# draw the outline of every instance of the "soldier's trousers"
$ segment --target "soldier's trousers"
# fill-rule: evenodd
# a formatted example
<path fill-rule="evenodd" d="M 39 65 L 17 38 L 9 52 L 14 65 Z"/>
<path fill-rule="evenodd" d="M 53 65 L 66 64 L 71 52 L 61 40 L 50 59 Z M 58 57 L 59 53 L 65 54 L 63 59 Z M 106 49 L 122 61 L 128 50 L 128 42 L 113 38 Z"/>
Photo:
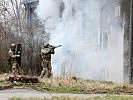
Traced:
<path fill-rule="evenodd" d="M 13 75 L 17 75 L 18 73 L 17 63 L 15 62 L 13 63 L 12 64 L 12 71 Z"/>
<path fill-rule="evenodd" d="M 47 71 L 47 77 L 50 78 L 51 76 L 51 69 L 52 71 L 51 62 L 49 61 L 44 61 L 43 59 L 42 64 L 43 69 L 42 69 L 40 77 L 43 77 L 46 73 Z"/>

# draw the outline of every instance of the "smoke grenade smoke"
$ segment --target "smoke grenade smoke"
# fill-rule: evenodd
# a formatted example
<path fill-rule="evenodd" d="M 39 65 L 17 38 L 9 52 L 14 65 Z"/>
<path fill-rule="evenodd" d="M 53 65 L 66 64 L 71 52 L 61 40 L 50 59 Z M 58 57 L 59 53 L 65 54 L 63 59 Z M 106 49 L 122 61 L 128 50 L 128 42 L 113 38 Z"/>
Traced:
<path fill-rule="evenodd" d="M 102 2 L 99 0 L 40 0 L 40 4 L 38 9 L 38 15 L 44 18 L 46 18 L 50 16 L 50 18 L 46 23 L 46 27 L 54 28 L 55 29 L 51 29 L 47 30 L 47 31 L 51 32 L 50 43 L 53 45 L 57 45 L 61 44 L 62 46 L 61 48 L 57 48 L 55 51 L 55 55 L 52 56 L 52 61 L 53 73 L 54 77 L 58 77 L 65 76 L 70 77 L 74 76 L 79 77 L 85 79 L 97 80 L 106 81 L 123 82 L 123 35 L 122 28 L 119 24 L 119 22 L 116 18 L 115 12 L 114 14 L 115 9 L 113 9 L 114 5 L 112 1 L 113 0 L 103 0 Z"/>

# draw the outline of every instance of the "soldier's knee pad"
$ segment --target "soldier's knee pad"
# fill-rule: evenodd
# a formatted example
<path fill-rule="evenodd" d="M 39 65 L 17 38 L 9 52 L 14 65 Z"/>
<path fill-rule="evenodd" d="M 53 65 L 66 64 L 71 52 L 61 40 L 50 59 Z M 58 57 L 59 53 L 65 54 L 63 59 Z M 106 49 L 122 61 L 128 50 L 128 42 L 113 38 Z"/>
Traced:
<path fill-rule="evenodd" d="M 45 71 L 43 70 L 41 71 L 42 75 Z"/>
<path fill-rule="evenodd" d="M 46 69 L 47 68 L 43 67 L 42 71 L 45 71 Z"/>

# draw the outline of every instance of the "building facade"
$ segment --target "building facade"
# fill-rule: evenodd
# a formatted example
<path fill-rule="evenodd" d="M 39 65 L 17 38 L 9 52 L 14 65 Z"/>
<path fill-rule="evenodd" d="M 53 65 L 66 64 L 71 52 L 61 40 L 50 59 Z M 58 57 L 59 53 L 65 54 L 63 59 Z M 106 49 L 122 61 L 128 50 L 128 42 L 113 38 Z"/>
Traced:
<path fill-rule="evenodd" d="M 37 15 L 36 15 L 35 11 L 39 3 L 39 0 L 23 0 L 22 3 L 22 5 L 23 3 L 25 7 L 26 17 L 27 19 L 31 20 L 35 18 L 36 18 Z"/>
<path fill-rule="evenodd" d="M 133 7 L 132 0 L 120 0 L 120 7 L 121 5 L 120 11 L 120 15 L 122 20 L 124 24 L 124 81 L 130 83 L 132 83 L 133 81 L 133 56 L 132 58 L 133 54 L 133 42 L 132 44 L 133 39 L 132 36 L 133 32 L 132 25 L 133 27 L 132 20 L 133 20 L 132 13 L 133 9 L 132 11 Z"/>

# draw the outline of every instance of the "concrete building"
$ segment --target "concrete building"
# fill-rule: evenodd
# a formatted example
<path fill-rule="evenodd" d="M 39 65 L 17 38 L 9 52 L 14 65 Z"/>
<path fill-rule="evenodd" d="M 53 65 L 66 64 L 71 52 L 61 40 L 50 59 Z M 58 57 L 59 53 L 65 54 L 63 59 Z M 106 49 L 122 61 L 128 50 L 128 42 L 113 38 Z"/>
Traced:
<path fill-rule="evenodd" d="M 133 15 L 132 17 L 133 9 L 133 5 L 132 0 L 120 0 L 120 15 L 122 20 L 124 24 L 124 80 L 125 82 L 132 83 L 133 81 L 133 41 L 132 43 L 133 39 L 133 34 L 132 36 L 133 32 L 133 21 L 132 23 L 133 19 Z"/>
<path fill-rule="evenodd" d="M 124 47 L 123 54 L 123 78 L 125 83 L 133 83 L 133 0 L 109 0 L 111 1 L 109 5 L 108 4 L 105 4 L 101 10 L 101 21 L 102 24 L 101 25 L 100 31 L 101 35 L 101 47 L 106 48 L 108 48 L 108 45 L 113 42 L 110 42 L 109 44 L 109 39 L 111 34 L 112 34 L 111 32 L 112 22 L 116 22 L 113 20 L 111 20 L 110 15 L 106 15 L 107 13 L 106 13 L 107 11 L 112 13 L 108 13 L 110 14 L 112 15 L 115 14 L 117 22 L 118 20 L 119 22 L 119 23 L 123 29 L 124 33 L 123 38 L 123 43 Z M 108 6 L 111 4 L 112 2 L 112 4 L 114 8 L 110 8 L 112 7 L 110 6 Z M 115 12 L 110 12 L 113 11 L 112 9 L 114 9 L 114 11 Z M 118 33 L 112 33 L 115 35 Z M 102 23 L 102 22 L 106 22 L 104 23 Z M 105 30 L 106 28 L 106 32 Z M 117 43 L 116 41 L 115 43 Z"/>
<path fill-rule="evenodd" d="M 114 26 L 118 24 L 118 23 L 122 25 L 122 22 L 120 14 L 120 5 L 119 0 L 108 0 L 101 9 L 100 18 L 100 24 L 101 22 L 100 27 L 100 31 L 101 35 L 100 37 L 101 43 L 101 47 L 104 48 L 108 48 L 109 42 L 108 44 L 109 40 L 109 34 L 111 34 L 112 28 L 112 27 L 116 27 Z"/>
<path fill-rule="evenodd" d="M 27 19 L 31 20 L 35 18 L 36 18 L 37 14 L 36 16 L 35 10 L 37 7 L 39 3 L 39 0 L 22 0 L 22 5 L 23 3 L 25 7 L 26 17 Z"/>
<path fill-rule="evenodd" d="M 25 9 L 25 16 L 27 24 L 27 30 L 26 31 L 30 37 L 30 39 L 32 39 L 32 37 L 35 32 L 34 24 L 37 19 L 37 15 L 35 11 L 36 10 L 39 3 L 39 0 L 22 0 L 22 4 L 24 5 Z M 31 41 L 33 40 L 29 40 Z"/>

